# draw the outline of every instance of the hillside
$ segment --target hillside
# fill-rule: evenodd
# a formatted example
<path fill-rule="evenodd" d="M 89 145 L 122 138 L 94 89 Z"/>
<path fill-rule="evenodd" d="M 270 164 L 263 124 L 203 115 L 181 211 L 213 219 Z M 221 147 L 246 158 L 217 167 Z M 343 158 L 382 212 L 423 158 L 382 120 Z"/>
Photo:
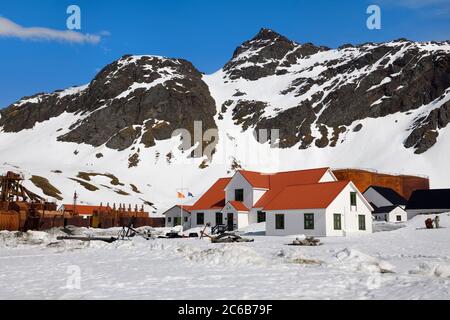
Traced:
<path fill-rule="evenodd" d="M 231 59 L 222 69 L 211 75 L 204 75 L 186 60 L 151 56 L 125 56 L 105 67 L 89 84 L 56 92 L 27 97 L 0 111 L 0 171 L 12 170 L 23 172 L 27 178 L 42 182 L 36 186 L 30 179 L 26 185 L 38 193 L 70 202 L 75 189 L 85 203 L 96 204 L 100 202 L 140 204 L 144 201 L 155 205 L 147 210 L 159 212 L 176 202 L 176 188 L 187 187 L 195 195 L 199 195 L 219 176 L 228 175 L 238 167 L 254 170 L 273 171 L 325 166 L 369 168 L 396 173 L 430 175 L 432 187 L 448 187 L 450 178 L 447 168 L 450 140 L 450 42 L 418 43 L 402 39 L 380 44 L 345 45 L 337 49 L 295 42 L 268 29 L 262 29 L 256 36 L 236 49 Z M 185 129 L 192 135 L 191 150 L 183 152 L 179 146 L 187 141 L 171 134 L 178 129 Z M 267 143 L 259 143 L 254 136 L 255 129 L 261 139 L 265 136 L 261 129 L 268 129 Z M 198 155 L 197 149 L 212 150 L 211 157 Z M 202 129 L 195 131 L 194 121 L 202 121 Z M 211 129 L 218 129 L 219 137 L 211 138 Z M 279 137 L 272 136 L 271 129 L 280 129 Z M 46 177 L 48 183 L 36 177 Z"/>

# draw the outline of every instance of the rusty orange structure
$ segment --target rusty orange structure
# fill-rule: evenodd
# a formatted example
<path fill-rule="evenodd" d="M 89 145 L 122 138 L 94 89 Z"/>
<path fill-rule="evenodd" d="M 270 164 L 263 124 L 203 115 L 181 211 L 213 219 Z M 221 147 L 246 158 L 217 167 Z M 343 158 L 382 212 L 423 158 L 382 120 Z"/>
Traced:
<path fill-rule="evenodd" d="M 365 192 L 369 186 L 376 186 L 390 188 L 394 190 L 406 199 L 409 199 L 412 193 L 416 190 L 430 189 L 430 179 L 424 176 L 400 175 L 394 175 L 385 173 L 381 173 L 374 170 L 354 169 L 341 169 L 332 171 L 338 180 L 351 180 L 361 192 Z"/>
<path fill-rule="evenodd" d="M 134 227 L 148 226 L 155 227 L 163 227 L 165 223 L 165 218 L 153 218 L 149 217 L 149 213 L 144 211 L 143 206 L 139 211 L 136 205 L 133 211 L 130 204 L 128 208 L 123 204 L 119 204 L 118 209 L 114 203 L 113 207 L 105 206 L 90 207 L 77 205 L 71 206 L 66 204 L 67 210 L 57 211 L 56 203 L 45 202 L 45 199 L 37 195 L 25 188 L 22 184 L 24 177 L 18 174 L 9 171 L 6 175 L 0 177 L 0 230 L 14 231 L 43 230 L 70 225 L 78 227 L 108 228 L 126 226 L 133 222 Z"/>

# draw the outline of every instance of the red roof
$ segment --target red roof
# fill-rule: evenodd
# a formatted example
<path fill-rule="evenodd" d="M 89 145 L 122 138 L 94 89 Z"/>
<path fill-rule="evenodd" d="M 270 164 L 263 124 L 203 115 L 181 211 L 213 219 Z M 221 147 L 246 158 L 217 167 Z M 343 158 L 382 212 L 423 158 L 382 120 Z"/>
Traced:
<path fill-rule="evenodd" d="M 231 180 L 231 178 L 222 178 L 217 181 L 195 204 L 191 207 L 191 211 L 196 210 L 222 209 L 225 205 L 225 189 L 228 184 Z"/>
<path fill-rule="evenodd" d="M 231 201 L 229 202 L 237 211 L 242 212 L 249 212 L 249 208 L 248 208 L 241 202 L 235 201 Z"/>
<path fill-rule="evenodd" d="M 80 215 L 93 215 L 94 213 L 94 211 L 102 210 L 106 210 L 107 208 L 108 207 L 104 206 L 103 207 L 97 206 L 77 205 L 76 206 L 76 213 Z M 64 204 L 64 211 L 73 212 L 74 210 L 74 205 L 68 204 Z M 112 209 L 110 208 L 109 208 L 110 210 Z"/>
<path fill-rule="evenodd" d="M 284 210 L 307 209 L 326 209 L 342 191 L 350 182 L 348 181 L 340 181 L 338 182 L 316 183 L 317 184 L 288 186 L 284 188 L 269 202 L 264 207 L 265 210 Z"/>
<path fill-rule="evenodd" d="M 307 185 L 312 184 L 319 183 L 321 179 L 326 173 L 330 168 L 321 168 L 319 169 L 315 169 L 296 171 L 285 172 L 277 173 L 272 175 L 268 175 L 270 182 L 270 190 L 263 195 L 259 201 L 255 204 L 254 208 L 263 208 L 277 195 L 287 186 L 300 185 Z"/>
<path fill-rule="evenodd" d="M 270 184 L 269 175 L 267 175 L 257 172 L 241 170 L 237 172 L 239 172 L 253 187 L 258 188 L 268 189 L 270 188 Z"/>

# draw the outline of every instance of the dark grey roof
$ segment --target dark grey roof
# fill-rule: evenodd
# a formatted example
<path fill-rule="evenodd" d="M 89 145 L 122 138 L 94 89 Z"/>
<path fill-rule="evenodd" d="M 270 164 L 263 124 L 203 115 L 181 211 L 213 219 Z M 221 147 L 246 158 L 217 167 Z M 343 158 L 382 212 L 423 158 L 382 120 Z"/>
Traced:
<path fill-rule="evenodd" d="M 420 190 L 414 191 L 407 205 L 406 210 L 432 209 L 450 209 L 450 189 L 435 189 L 433 190 Z"/>
<path fill-rule="evenodd" d="M 376 186 L 370 186 L 366 191 L 371 188 L 372 188 L 380 194 L 386 199 L 394 205 L 396 206 L 405 205 L 407 204 L 407 200 L 404 198 L 394 190 L 389 188 Z"/>
<path fill-rule="evenodd" d="M 398 207 L 399 206 L 387 206 L 385 207 L 375 208 L 373 212 L 373 214 L 380 214 L 389 213 Z"/>

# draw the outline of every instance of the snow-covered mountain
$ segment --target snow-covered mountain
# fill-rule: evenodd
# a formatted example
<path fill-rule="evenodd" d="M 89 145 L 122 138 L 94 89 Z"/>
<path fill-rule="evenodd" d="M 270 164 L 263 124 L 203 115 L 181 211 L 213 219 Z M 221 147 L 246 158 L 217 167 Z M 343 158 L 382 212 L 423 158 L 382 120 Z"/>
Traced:
<path fill-rule="evenodd" d="M 417 43 L 402 39 L 382 44 L 345 45 L 337 49 L 297 43 L 267 29 L 263 29 L 254 37 L 237 48 L 231 60 L 219 71 L 211 75 L 202 75 L 189 61 L 152 56 L 125 56 L 104 68 L 88 85 L 47 94 L 39 94 L 25 98 L 0 111 L 0 171 L 11 169 L 22 172 L 28 177 L 27 185 L 35 191 L 70 202 L 75 189 L 85 203 L 153 203 L 156 213 L 176 202 L 176 189 L 185 187 L 198 196 L 219 176 L 229 175 L 237 167 L 268 172 L 320 166 L 370 168 L 394 173 L 430 175 L 433 188 L 450 185 L 450 173 L 447 169 L 450 152 L 450 42 Z M 184 129 L 191 134 L 192 149 L 187 152 L 180 151 L 180 145 L 186 141 L 171 135 L 176 129 Z M 263 128 L 269 130 L 267 143 L 256 141 L 254 132 L 261 138 Z M 211 157 L 198 155 L 200 148 L 213 151 Z M 218 129 L 219 136 L 215 138 L 212 129 Z M 279 136 L 274 135 L 273 129 L 279 129 Z M 200 129 L 194 121 L 202 121 Z"/>

